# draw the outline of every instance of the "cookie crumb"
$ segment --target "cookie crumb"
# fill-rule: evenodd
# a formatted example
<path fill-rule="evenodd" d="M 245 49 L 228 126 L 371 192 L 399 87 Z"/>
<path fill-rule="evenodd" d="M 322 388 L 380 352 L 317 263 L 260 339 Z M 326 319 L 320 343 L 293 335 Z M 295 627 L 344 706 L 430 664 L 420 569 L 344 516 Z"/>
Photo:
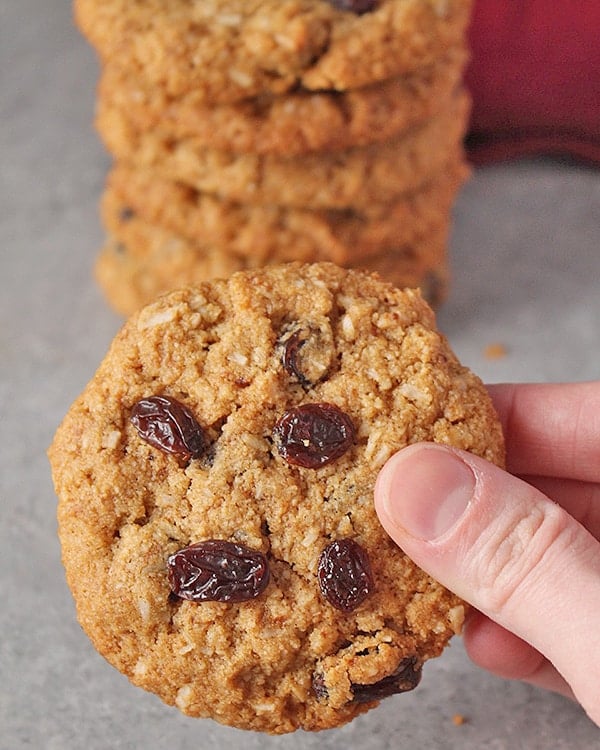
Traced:
<path fill-rule="evenodd" d="M 489 360 L 495 360 L 500 359 L 504 357 L 508 354 L 508 350 L 506 346 L 499 342 L 494 342 L 486 346 L 484 350 L 484 357 Z"/>
<path fill-rule="evenodd" d="M 456 726 L 461 726 L 466 723 L 467 723 L 467 718 L 463 715 L 458 713 L 453 715 L 452 719 L 452 723 Z"/>

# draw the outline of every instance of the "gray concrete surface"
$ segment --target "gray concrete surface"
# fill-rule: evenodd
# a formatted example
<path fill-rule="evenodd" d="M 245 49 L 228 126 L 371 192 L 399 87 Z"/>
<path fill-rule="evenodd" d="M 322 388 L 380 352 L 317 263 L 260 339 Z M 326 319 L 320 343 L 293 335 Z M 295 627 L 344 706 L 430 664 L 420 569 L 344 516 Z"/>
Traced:
<path fill-rule="evenodd" d="M 71 25 L 69 0 L 0 0 L 0 335 L 0 750 L 130 750 L 288 749 L 425 750 L 583 750 L 600 747 L 600 732 L 570 702 L 520 684 L 501 681 L 470 665 L 458 640 L 442 659 L 428 665 L 422 685 L 415 693 L 388 699 L 381 707 L 340 730 L 270 739 L 187 718 L 134 687 L 96 654 L 76 623 L 72 601 L 64 582 L 55 530 L 55 500 L 44 452 L 62 415 L 94 371 L 120 322 L 106 307 L 91 277 L 92 260 L 103 238 L 97 216 L 97 203 L 108 161 L 91 127 L 96 67 L 92 53 Z M 600 367 L 600 172 L 568 163 L 531 161 L 479 170 L 460 198 L 453 241 L 454 285 L 452 296 L 438 320 L 461 358 L 487 380 L 551 381 L 599 379 Z M 485 357 L 485 347 L 496 342 L 506 347 L 506 356 L 495 360 Z M 469 721 L 456 727 L 451 717 L 460 712 Z"/>

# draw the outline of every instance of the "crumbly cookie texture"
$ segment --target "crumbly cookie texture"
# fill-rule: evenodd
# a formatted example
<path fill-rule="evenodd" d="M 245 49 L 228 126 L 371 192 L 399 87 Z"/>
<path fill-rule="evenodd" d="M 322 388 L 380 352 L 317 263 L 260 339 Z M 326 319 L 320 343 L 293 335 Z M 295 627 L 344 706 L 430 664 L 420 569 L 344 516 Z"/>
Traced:
<path fill-rule="evenodd" d="M 435 326 L 434 315 L 417 292 L 396 290 L 373 275 L 345 271 L 331 264 L 290 264 L 246 272 L 167 295 L 133 316 L 117 336 L 101 366 L 60 425 L 49 452 L 57 495 L 59 530 L 67 579 L 75 598 L 79 621 L 99 651 L 134 682 L 190 715 L 269 733 L 335 728 L 375 705 L 384 694 L 414 688 L 426 660 L 439 655 L 463 622 L 464 604 L 414 565 L 386 536 L 373 509 L 373 487 L 378 470 L 395 451 L 415 441 L 430 440 L 466 449 L 502 465 L 502 431 L 481 381 L 460 364 Z M 176 552 L 209 539 L 243 546 L 259 561 L 248 580 L 256 595 L 244 601 L 189 601 L 173 593 L 168 562 Z M 175 453 L 166 452 L 138 431 L 145 413 L 139 401 L 158 396 L 177 400 L 183 432 L 155 429 L 155 442 L 174 434 Z M 293 442 L 282 424 L 305 405 L 329 404 L 338 422 L 294 443 L 298 454 L 312 450 L 308 467 L 288 462 Z M 334 459 L 317 465 L 321 443 Z M 356 566 L 338 568 L 346 553 Z M 234 594 L 243 595 L 242 585 L 234 575 Z M 189 426 L 196 420 L 202 435 Z"/>
<path fill-rule="evenodd" d="M 116 158 L 131 166 L 151 169 L 164 178 L 182 182 L 198 190 L 220 196 L 224 199 L 245 203 L 274 204 L 314 209 L 331 208 L 337 209 L 360 208 L 370 203 L 383 203 L 416 190 L 427 182 L 460 152 L 470 107 L 470 99 L 465 91 L 457 93 L 444 110 L 434 118 L 389 141 L 328 153 L 314 153 L 286 158 L 276 155 L 238 154 L 205 147 L 192 137 L 174 141 L 158 132 L 139 132 L 120 110 L 100 109 L 96 124 L 107 147 Z"/>
<path fill-rule="evenodd" d="M 258 267 L 267 263 L 278 263 L 294 261 L 317 262 L 332 259 L 306 245 L 281 245 L 267 260 L 254 253 L 240 253 L 225 245 L 213 245 L 192 240 L 163 227 L 133 216 L 112 229 L 96 260 L 95 276 L 109 304 L 118 312 L 126 316 L 152 301 L 159 295 L 179 287 L 197 284 L 209 279 L 227 276 L 238 270 Z M 400 287 L 420 287 L 428 302 L 436 308 L 445 298 L 448 276 L 447 251 L 449 224 L 446 220 L 428 228 L 423 228 L 401 241 L 400 235 L 395 244 L 368 255 L 345 257 L 340 264 L 347 268 L 360 268 L 378 272 L 388 281 Z"/>
<path fill-rule="evenodd" d="M 217 149 L 239 153 L 295 155 L 315 151 L 334 151 L 386 140 L 434 115 L 444 107 L 459 84 L 467 57 L 465 49 L 458 45 L 435 64 L 407 76 L 393 78 L 377 84 L 344 92 L 318 91 L 291 92 L 281 96 L 267 94 L 231 104 L 207 105 L 196 90 L 180 97 L 168 97 L 163 87 L 148 86 L 141 80 L 125 75 L 122 70 L 109 63 L 103 71 L 98 91 L 99 109 L 108 108 L 123 111 L 138 131 L 159 131 L 174 140 L 193 136 L 198 144 Z"/>
<path fill-rule="evenodd" d="M 369 258 L 391 248 L 404 246 L 437 228 L 448 225 L 451 208 L 459 189 L 470 172 L 464 161 L 455 159 L 419 191 L 401 197 L 395 202 L 366 206 L 364 211 L 343 210 L 315 211 L 270 205 L 242 204 L 221 200 L 209 194 L 199 192 L 181 183 L 162 179 L 150 170 L 133 169 L 121 164 L 115 166 L 109 175 L 102 199 L 102 221 L 108 232 L 118 237 L 139 220 L 155 225 L 204 246 L 213 245 L 227 250 L 230 254 L 253 258 L 259 263 L 301 260 L 309 262 L 325 260 L 343 265 Z"/>
<path fill-rule="evenodd" d="M 200 3 L 184 0 L 75 0 L 76 19 L 81 30 L 98 51 L 103 61 L 122 68 L 132 77 L 146 80 L 151 87 L 163 87 L 168 96 L 179 96 L 192 90 L 207 103 L 232 102 L 269 92 L 282 93 L 300 87 L 312 90 L 355 88 L 418 69 L 432 63 L 463 39 L 470 12 L 471 0 L 379 0 L 370 12 L 359 14 L 338 8 L 326 0 L 204 0 Z"/>

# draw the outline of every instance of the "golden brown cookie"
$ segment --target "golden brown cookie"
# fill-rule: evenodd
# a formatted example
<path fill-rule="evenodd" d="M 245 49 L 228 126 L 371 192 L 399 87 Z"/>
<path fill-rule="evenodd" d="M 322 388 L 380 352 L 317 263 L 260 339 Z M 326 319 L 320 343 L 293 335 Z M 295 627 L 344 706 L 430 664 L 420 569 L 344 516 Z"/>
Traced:
<path fill-rule="evenodd" d="M 471 0 L 379 0 L 359 3 L 366 12 L 358 13 L 335 6 L 343 4 L 324 0 L 208 0 L 191 3 L 185 0 L 75 0 L 76 19 L 81 30 L 98 51 L 103 61 L 124 69 L 129 76 L 147 81 L 148 86 L 163 89 L 167 96 L 179 96 L 190 91 L 207 103 L 236 101 L 269 92 L 279 94 L 299 87 L 311 90 L 356 88 L 422 68 L 443 57 L 446 51 L 462 44 L 470 14 Z M 347 7 L 360 7 L 348 2 Z"/>
<path fill-rule="evenodd" d="M 252 258 L 258 263 L 267 263 L 276 260 L 327 260 L 344 265 L 391 248 L 409 244 L 436 228 L 447 225 L 455 196 L 469 173 L 464 161 L 449 163 L 441 173 L 417 192 L 402 196 L 392 203 L 367 205 L 364 211 L 345 210 L 315 211 L 268 205 L 240 204 L 224 201 L 179 183 L 162 179 L 150 170 L 132 169 L 118 163 L 110 172 L 102 199 L 102 219 L 108 232 L 128 242 L 123 233 L 125 226 L 138 219 L 161 227 L 196 243 L 222 247 L 232 254 Z"/>
<path fill-rule="evenodd" d="M 427 182 L 451 160 L 462 154 L 462 142 L 471 103 L 466 92 L 459 92 L 445 110 L 427 122 L 408 131 L 397 138 L 381 143 L 330 153 L 316 153 L 288 158 L 272 155 L 236 154 L 200 146 L 193 137 L 173 141 L 157 132 L 141 132 L 136 130 L 120 111 L 101 108 L 97 121 L 99 130 L 108 148 L 117 159 L 136 168 L 152 169 L 161 177 L 184 183 L 200 191 L 241 203 L 275 204 L 315 209 L 346 209 L 350 207 L 361 209 L 372 203 L 382 204 L 414 191 Z"/>
<path fill-rule="evenodd" d="M 110 306 L 121 315 L 127 316 L 152 301 L 159 295 L 180 287 L 226 276 L 253 265 L 250 259 L 213 245 L 200 245 L 162 228 L 140 220 L 131 222 L 124 233 L 128 240 L 119 239 L 114 235 L 108 237 L 97 258 L 94 269 L 94 275 Z"/>
<path fill-rule="evenodd" d="M 146 85 L 140 79 L 125 75 L 122 70 L 109 63 L 103 71 L 98 92 L 99 108 L 115 109 L 125 114 L 135 129 L 141 131 L 157 131 L 174 140 L 193 137 L 197 145 L 238 153 L 278 154 L 288 156 L 314 151 L 335 151 L 386 140 L 438 113 L 446 104 L 460 83 L 467 55 L 463 48 L 457 48 L 431 66 L 412 74 L 346 92 L 316 91 L 297 91 L 282 95 L 267 94 L 231 104 L 207 105 L 198 91 L 192 91 L 180 97 L 168 97 L 163 88 Z"/>
<path fill-rule="evenodd" d="M 95 276 L 109 303 L 117 312 L 127 315 L 154 300 L 158 295 L 186 285 L 195 284 L 217 277 L 225 277 L 238 270 L 276 263 L 295 261 L 311 262 L 332 259 L 307 244 L 299 245 L 282 244 L 272 248 L 268 258 L 250 252 L 240 253 L 227 245 L 220 246 L 192 240 L 135 216 L 113 228 L 95 263 Z M 444 221 L 405 240 L 363 256 L 356 254 L 345 258 L 343 266 L 382 272 L 387 280 L 399 286 L 421 287 L 431 305 L 438 306 L 445 298 L 448 278 L 447 251 L 449 220 Z"/>
<path fill-rule="evenodd" d="M 464 604 L 414 565 L 386 535 L 373 509 L 373 487 L 379 469 L 396 450 L 416 441 L 429 440 L 466 449 L 502 465 L 502 431 L 482 382 L 458 362 L 418 293 L 395 289 L 377 278 L 327 265 L 293 265 L 268 267 L 165 296 L 130 319 L 114 341 L 101 366 L 60 425 L 49 452 L 58 500 L 58 520 L 64 565 L 82 627 L 105 658 L 133 681 L 191 716 L 208 717 L 239 727 L 275 733 L 336 727 L 376 705 L 381 698 L 416 687 L 425 661 L 439 655 L 463 622 Z"/>

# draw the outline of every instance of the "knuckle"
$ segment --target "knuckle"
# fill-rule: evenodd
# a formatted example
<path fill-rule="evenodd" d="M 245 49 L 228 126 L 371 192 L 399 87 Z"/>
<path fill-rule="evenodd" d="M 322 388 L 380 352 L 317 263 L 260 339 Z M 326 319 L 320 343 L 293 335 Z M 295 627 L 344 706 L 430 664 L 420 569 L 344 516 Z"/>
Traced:
<path fill-rule="evenodd" d="M 471 558 L 468 562 L 470 569 L 474 571 L 478 588 L 480 609 L 495 617 L 509 614 L 514 607 L 521 607 L 536 585 L 544 585 L 547 563 L 552 551 L 570 546 L 572 533 L 565 515 L 556 505 L 550 503 L 540 507 L 520 504 L 498 524 L 494 525 L 481 534 L 471 552 Z"/>

